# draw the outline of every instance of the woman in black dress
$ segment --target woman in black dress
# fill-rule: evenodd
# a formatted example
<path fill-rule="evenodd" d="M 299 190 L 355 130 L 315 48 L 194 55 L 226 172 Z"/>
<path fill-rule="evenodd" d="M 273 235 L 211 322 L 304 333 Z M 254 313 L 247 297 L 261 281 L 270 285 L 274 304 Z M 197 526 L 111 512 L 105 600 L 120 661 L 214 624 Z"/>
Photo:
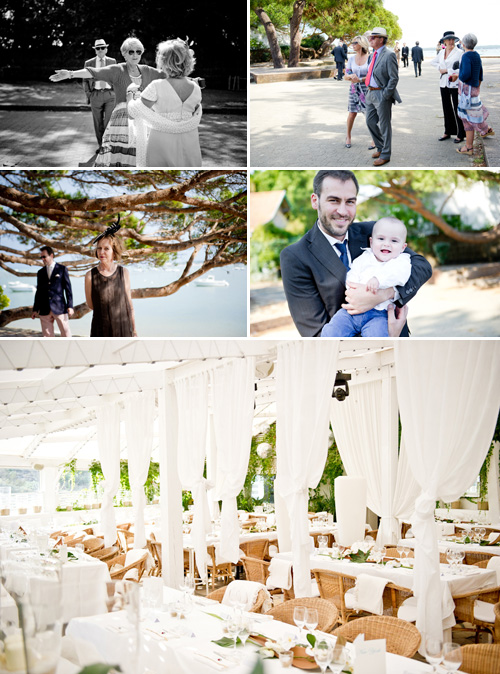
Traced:
<path fill-rule="evenodd" d="M 85 274 L 85 291 L 87 304 L 93 312 L 90 337 L 126 337 L 137 336 L 130 286 L 130 279 L 128 270 L 118 264 L 123 252 L 123 245 L 121 239 L 115 235 L 120 226 L 113 225 L 92 242 L 97 244 L 95 254 L 100 263 Z"/>

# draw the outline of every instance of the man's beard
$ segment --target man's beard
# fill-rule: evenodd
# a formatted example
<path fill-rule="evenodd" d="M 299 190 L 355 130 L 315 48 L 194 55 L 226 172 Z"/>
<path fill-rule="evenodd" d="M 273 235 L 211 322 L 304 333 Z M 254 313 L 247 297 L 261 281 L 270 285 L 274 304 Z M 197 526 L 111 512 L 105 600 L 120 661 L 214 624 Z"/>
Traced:
<path fill-rule="evenodd" d="M 322 212 L 318 203 L 318 209 L 317 207 L 319 221 L 324 230 L 331 236 L 336 237 L 344 237 L 347 231 L 347 230 L 354 220 L 354 216 L 348 223 L 346 227 L 344 224 L 336 226 L 336 220 L 333 218 L 329 218 L 324 214 Z"/>

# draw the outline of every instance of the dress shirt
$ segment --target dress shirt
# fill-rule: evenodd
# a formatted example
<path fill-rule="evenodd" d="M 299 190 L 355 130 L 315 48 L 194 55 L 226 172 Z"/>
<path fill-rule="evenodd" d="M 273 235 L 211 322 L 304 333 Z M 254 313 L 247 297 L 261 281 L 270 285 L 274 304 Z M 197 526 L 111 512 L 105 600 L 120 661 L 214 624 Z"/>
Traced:
<path fill-rule="evenodd" d="M 370 79 L 370 81 L 366 80 L 365 82 L 366 86 L 376 88 L 381 88 L 379 83 L 376 80 L 372 72 Z M 372 60 L 375 59 L 376 54 L 378 59 L 379 58 L 382 52 L 386 47 L 386 45 L 382 45 L 379 49 L 374 51 L 372 58 Z"/>
<path fill-rule="evenodd" d="M 111 88 L 109 84 L 107 82 L 95 80 L 94 87 L 96 89 L 109 89 Z M 101 68 L 106 67 L 106 59 L 104 58 L 96 58 L 96 68 Z"/>
<path fill-rule="evenodd" d="M 55 267 L 55 262 L 52 262 L 52 264 L 47 266 L 46 268 L 47 270 L 47 274 L 50 281 L 50 279 L 52 274 Z"/>

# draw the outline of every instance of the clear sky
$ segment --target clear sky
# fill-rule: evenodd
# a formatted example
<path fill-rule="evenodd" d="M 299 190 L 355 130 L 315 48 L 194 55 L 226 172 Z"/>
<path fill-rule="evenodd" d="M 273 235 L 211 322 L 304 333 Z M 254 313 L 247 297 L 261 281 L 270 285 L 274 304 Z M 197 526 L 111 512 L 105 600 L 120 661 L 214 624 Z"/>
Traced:
<path fill-rule="evenodd" d="M 409 0 L 384 0 L 384 7 L 399 17 L 399 24 L 403 32 L 403 36 L 400 43 L 405 42 L 411 47 L 418 39 L 422 47 L 434 47 L 445 31 L 454 31 L 456 36 L 460 37 L 469 32 L 473 33 L 478 37 L 478 46 L 495 45 L 500 43 L 499 27 L 500 23 L 500 3 L 496 0 L 484 0 L 476 5 L 469 0 L 417 0 L 413 2 Z"/>

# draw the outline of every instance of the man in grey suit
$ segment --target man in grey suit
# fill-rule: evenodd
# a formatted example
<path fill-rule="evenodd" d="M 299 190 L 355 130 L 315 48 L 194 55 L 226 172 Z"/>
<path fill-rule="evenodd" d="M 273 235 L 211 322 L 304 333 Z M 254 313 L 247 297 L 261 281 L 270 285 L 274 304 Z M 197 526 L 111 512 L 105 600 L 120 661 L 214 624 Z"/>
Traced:
<path fill-rule="evenodd" d="M 369 60 L 369 67 L 365 82 L 368 89 L 366 97 L 366 123 L 377 150 L 372 154 L 374 166 L 382 166 L 390 161 L 392 137 L 392 107 L 395 102 L 402 102 L 396 87 L 399 80 L 399 70 L 396 55 L 386 47 L 387 39 L 387 33 L 384 28 L 376 27 L 368 34 L 368 39 L 374 51 Z"/>
<path fill-rule="evenodd" d="M 103 135 L 115 106 L 115 94 L 111 86 L 107 82 L 90 79 L 83 79 L 83 87 L 87 97 L 87 103 L 90 104 L 93 116 L 94 129 L 99 147 L 98 146 L 97 153 L 101 149 Z M 85 67 L 89 66 L 95 68 L 105 67 L 109 65 L 116 64 L 116 60 L 106 56 L 108 45 L 103 39 L 95 39 L 94 48 L 96 52 L 96 57 L 85 61 Z"/>
<path fill-rule="evenodd" d="M 411 51 L 411 57 L 414 64 L 415 73 L 415 77 L 421 76 L 421 65 L 424 59 L 423 50 L 419 45 L 419 41 L 416 41 L 415 45 Z"/>
<path fill-rule="evenodd" d="M 409 336 L 406 324 L 406 304 L 432 275 L 432 268 L 425 258 L 407 248 L 406 252 L 411 255 L 411 275 L 405 286 L 380 290 L 375 294 L 366 291 L 366 286 L 361 284 L 350 284 L 346 289 L 346 273 L 352 261 L 368 246 L 374 222 L 355 223 L 357 197 L 359 186 L 354 173 L 347 170 L 322 170 L 315 175 L 313 186 L 314 192 L 311 197 L 312 208 L 317 211 L 318 219 L 312 228 L 297 242 L 283 249 L 281 253 L 281 270 L 284 288 L 290 312 L 299 333 L 305 337 L 317 337 L 333 315 L 342 307 L 353 315 L 363 313 L 385 300 L 394 300 L 396 307 L 389 309 L 389 336 Z"/>

